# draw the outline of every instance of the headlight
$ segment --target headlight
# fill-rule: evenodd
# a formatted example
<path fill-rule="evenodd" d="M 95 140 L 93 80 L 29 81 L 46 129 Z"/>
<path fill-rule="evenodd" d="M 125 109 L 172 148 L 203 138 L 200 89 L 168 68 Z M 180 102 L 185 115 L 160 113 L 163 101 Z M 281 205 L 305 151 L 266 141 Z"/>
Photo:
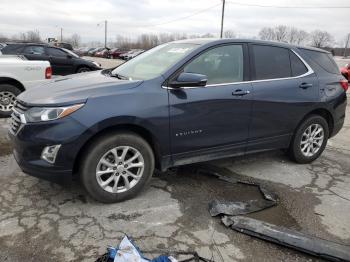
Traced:
<path fill-rule="evenodd" d="M 77 105 L 73 105 L 64 107 L 55 107 L 51 108 L 47 107 L 35 107 L 31 108 L 27 111 L 26 111 L 24 115 L 26 122 L 37 122 L 55 120 L 69 115 L 81 108 L 84 104 L 75 104 Z"/>

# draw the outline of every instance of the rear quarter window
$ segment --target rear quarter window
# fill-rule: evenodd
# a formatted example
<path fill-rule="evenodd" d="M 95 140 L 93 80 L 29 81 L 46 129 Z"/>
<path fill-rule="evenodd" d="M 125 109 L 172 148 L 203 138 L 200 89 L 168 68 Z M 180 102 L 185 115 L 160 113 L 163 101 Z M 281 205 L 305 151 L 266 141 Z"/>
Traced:
<path fill-rule="evenodd" d="M 306 74 L 308 71 L 307 67 L 305 65 L 300 59 L 294 52 L 290 51 L 290 59 L 292 72 L 292 76 L 298 76 Z"/>
<path fill-rule="evenodd" d="M 302 49 L 302 52 L 307 55 L 310 59 L 321 67 L 326 71 L 330 73 L 337 74 L 341 73 L 331 54 L 329 53 L 321 52 L 312 50 Z"/>
<path fill-rule="evenodd" d="M 1 49 L 1 52 L 4 54 L 13 54 L 20 53 L 22 51 L 23 47 L 23 45 L 9 44 L 11 45 L 8 45 Z"/>

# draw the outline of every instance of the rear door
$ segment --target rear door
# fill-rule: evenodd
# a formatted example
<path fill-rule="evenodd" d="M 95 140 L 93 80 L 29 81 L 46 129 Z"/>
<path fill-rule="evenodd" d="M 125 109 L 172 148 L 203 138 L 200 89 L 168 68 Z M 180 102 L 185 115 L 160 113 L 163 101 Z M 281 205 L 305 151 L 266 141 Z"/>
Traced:
<path fill-rule="evenodd" d="M 214 47 L 203 52 L 186 65 L 178 72 L 196 73 L 206 75 L 208 80 L 206 87 L 169 89 L 170 119 L 172 151 L 175 164 L 183 164 L 237 154 L 244 152 L 248 136 L 248 131 L 251 108 L 251 83 L 244 81 L 247 79 L 248 71 L 247 46 L 244 44 L 231 44 Z"/>
<path fill-rule="evenodd" d="M 276 46 L 255 44 L 250 45 L 251 68 L 253 80 L 252 84 L 254 96 L 249 138 L 248 151 L 256 151 L 277 148 L 283 148 L 288 146 L 292 134 L 298 123 L 305 114 L 311 110 L 315 102 L 318 101 L 318 81 L 314 72 L 298 54 L 297 51 L 286 48 Z"/>
<path fill-rule="evenodd" d="M 62 50 L 58 48 L 47 47 L 46 50 L 50 62 L 53 70 L 53 74 L 56 75 L 66 75 L 74 73 L 73 70 L 73 66 L 74 62 L 72 57 Z"/>

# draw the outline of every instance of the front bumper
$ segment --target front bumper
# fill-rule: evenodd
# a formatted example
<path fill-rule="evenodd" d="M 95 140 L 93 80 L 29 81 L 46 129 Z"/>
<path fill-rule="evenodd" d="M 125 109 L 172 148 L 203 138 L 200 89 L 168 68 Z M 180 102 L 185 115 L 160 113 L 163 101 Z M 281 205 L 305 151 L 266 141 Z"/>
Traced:
<path fill-rule="evenodd" d="M 58 120 L 46 122 L 27 124 L 22 125 L 17 133 L 9 132 L 9 136 L 13 145 L 13 154 L 18 164 L 24 173 L 33 176 L 53 182 L 59 183 L 71 181 L 73 177 L 73 172 L 75 160 L 83 143 L 82 139 L 85 128 L 75 120 L 67 116 L 66 118 Z M 58 144 L 61 145 L 54 163 L 51 164 L 41 158 L 42 151 L 47 146 Z"/>

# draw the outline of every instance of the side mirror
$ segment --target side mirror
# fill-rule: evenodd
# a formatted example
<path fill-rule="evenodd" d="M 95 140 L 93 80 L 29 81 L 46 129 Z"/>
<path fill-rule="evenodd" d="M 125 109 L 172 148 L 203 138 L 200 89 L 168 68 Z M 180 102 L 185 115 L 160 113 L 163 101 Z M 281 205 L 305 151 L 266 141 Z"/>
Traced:
<path fill-rule="evenodd" d="M 169 86 L 174 88 L 189 87 L 203 87 L 206 85 L 207 81 L 207 76 L 205 75 L 193 73 L 186 73 L 182 72 L 177 78 L 169 83 Z"/>
<path fill-rule="evenodd" d="M 73 56 L 68 54 L 67 57 L 69 59 L 73 58 L 71 57 Z"/>

